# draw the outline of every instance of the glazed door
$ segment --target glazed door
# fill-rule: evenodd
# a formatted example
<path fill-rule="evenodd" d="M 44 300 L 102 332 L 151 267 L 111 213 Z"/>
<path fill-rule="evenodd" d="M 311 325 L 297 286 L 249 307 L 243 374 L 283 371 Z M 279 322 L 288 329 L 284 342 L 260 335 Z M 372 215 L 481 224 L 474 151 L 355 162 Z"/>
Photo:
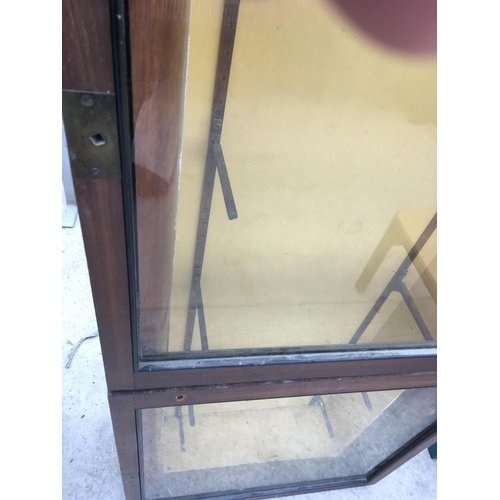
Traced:
<path fill-rule="evenodd" d="M 130 2 L 131 108 L 133 128 L 139 318 L 138 343 L 142 365 L 161 360 L 236 355 L 332 351 L 335 346 L 362 344 L 417 344 L 436 341 L 436 59 L 420 47 L 396 46 L 367 34 L 344 2 L 322 0 L 162 1 Z"/>

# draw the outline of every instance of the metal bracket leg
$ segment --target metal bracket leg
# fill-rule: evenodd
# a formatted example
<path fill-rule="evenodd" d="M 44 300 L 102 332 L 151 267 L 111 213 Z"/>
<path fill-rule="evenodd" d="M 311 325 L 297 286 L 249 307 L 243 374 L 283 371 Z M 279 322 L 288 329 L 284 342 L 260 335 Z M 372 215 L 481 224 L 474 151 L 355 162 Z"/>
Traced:
<path fill-rule="evenodd" d="M 214 143 L 213 150 L 223 194 L 228 218 L 231 220 L 236 219 L 238 216 L 227 169 L 221 145 L 220 143 Z"/>
<path fill-rule="evenodd" d="M 362 396 L 365 404 L 367 408 L 370 412 L 373 412 L 373 407 L 369 398 L 369 397 L 368 393 L 364 392 L 362 392 Z"/>
<path fill-rule="evenodd" d="M 375 303 L 349 342 L 349 344 L 356 344 L 366 329 L 392 292 L 396 291 L 400 293 L 405 301 L 425 340 L 433 340 L 433 339 L 410 294 L 406 286 L 402 281 L 407 274 L 410 266 L 413 262 L 437 227 L 437 215 L 436 213 L 424 231 L 408 254 Z"/>
<path fill-rule="evenodd" d="M 321 410 L 325 423 L 326 426 L 331 439 L 335 438 L 334 437 L 334 433 L 329 417 L 328 412 L 327 412 L 323 398 L 319 395 L 317 395 L 313 397 L 309 403 L 309 406 L 319 406 Z"/>
<path fill-rule="evenodd" d="M 181 406 L 177 406 L 175 410 L 175 417 L 177 418 L 179 426 L 180 444 L 182 453 L 183 452 L 185 452 L 185 439 L 183 421 L 182 408 Z"/>
<path fill-rule="evenodd" d="M 206 336 L 206 328 L 201 300 L 201 278 L 208 231 L 211 207 L 216 171 L 218 171 L 224 198 L 229 219 L 234 219 L 238 216 L 224 158 L 220 144 L 229 80 L 238 16 L 240 0 L 225 0 L 224 7 L 213 100 L 209 139 L 198 225 L 188 314 L 186 325 L 184 344 L 184 351 L 191 350 L 194 325 L 196 312 L 198 311 L 200 328 L 203 322 L 203 329 Z M 208 350 L 208 342 L 202 337 L 202 346 L 205 342 Z"/>
<path fill-rule="evenodd" d="M 405 284 L 406 283 L 401 282 L 399 291 L 401 294 L 413 318 L 417 325 L 425 340 L 430 341 L 434 340 L 423 318 L 414 301 L 414 300 Z"/>

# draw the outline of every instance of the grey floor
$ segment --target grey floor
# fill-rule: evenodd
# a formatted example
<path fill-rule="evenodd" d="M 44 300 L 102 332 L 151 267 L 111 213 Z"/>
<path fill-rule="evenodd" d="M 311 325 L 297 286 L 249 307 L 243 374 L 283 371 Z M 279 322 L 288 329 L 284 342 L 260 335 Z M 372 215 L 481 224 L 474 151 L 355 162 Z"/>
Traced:
<path fill-rule="evenodd" d="M 63 410 L 62 421 L 63 438 L 62 461 L 63 500 L 123 500 L 124 498 L 107 399 L 107 392 L 99 340 L 95 337 L 83 343 L 74 358 L 70 368 L 64 368 L 72 348 L 81 338 L 91 334 L 97 330 L 79 222 L 78 218 L 75 227 L 63 229 L 62 242 L 63 286 L 62 371 Z M 303 499 L 333 498 L 337 500 L 358 499 L 371 499 L 396 500 L 409 499 L 432 500 L 436 498 L 437 469 L 436 462 L 424 451 L 379 483 L 370 487 L 350 489 L 304 495 Z"/>

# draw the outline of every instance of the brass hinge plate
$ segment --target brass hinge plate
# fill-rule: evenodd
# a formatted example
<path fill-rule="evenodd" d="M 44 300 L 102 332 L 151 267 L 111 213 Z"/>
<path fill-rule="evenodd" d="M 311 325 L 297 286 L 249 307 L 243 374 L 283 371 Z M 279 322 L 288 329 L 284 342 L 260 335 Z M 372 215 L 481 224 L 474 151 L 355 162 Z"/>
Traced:
<path fill-rule="evenodd" d="M 63 90 L 62 99 L 63 117 L 69 155 L 73 177 L 82 178 L 109 179 L 117 179 L 121 178 L 115 95 L 111 94 Z"/>

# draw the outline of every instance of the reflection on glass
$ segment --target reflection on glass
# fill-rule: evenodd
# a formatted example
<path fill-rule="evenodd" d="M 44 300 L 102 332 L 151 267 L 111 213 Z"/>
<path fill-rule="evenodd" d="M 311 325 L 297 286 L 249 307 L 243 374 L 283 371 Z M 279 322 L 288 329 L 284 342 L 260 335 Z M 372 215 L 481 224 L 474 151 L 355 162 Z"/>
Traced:
<path fill-rule="evenodd" d="M 146 499 L 152 499 L 253 488 L 364 475 L 436 420 L 436 389 L 425 389 L 301 397 L 241 402 L 210 404 L 142 410 L 142 428 Z"/>
<path fill-rule="evenodd" d="M 217 73 L 221 30 L 230 28 L 223 21 L 224 0 L 191 0 L 182 157 L 171 288 L 168 302 L 163 302 L 164 322 L 155 332 L 155 342 L 147 344 L 150 352 L 260 348 L 382 342 L 388 343 L 436 340 L 436 230 L 432 231 L 404 269 L 403 264 L 436 214 L 436 60 L 432 54 L 400 51 L 368 38 L 333 1 L 321 0 L 240 0 L 230 72 Z M 214 83 L 226 77 L 225 111 L 219 118 L 213 105 Z M 215 177 L 208 190 L 211 200 L 208 213 L 199 207 L 207 193 L 205 177 L 208 149 Z M 204 245 L 199 282 L 192 278 L 201 267 L 195 248 Z M 210 216 L 205 237 L 200 238 L 200 227 Z M 221 128 L 214 134 L 214 117 L 221 120 Z M 138 269 L 149 265 L 144 258 Z M 221 150 L 209 146 L 215 140 Z"/>

